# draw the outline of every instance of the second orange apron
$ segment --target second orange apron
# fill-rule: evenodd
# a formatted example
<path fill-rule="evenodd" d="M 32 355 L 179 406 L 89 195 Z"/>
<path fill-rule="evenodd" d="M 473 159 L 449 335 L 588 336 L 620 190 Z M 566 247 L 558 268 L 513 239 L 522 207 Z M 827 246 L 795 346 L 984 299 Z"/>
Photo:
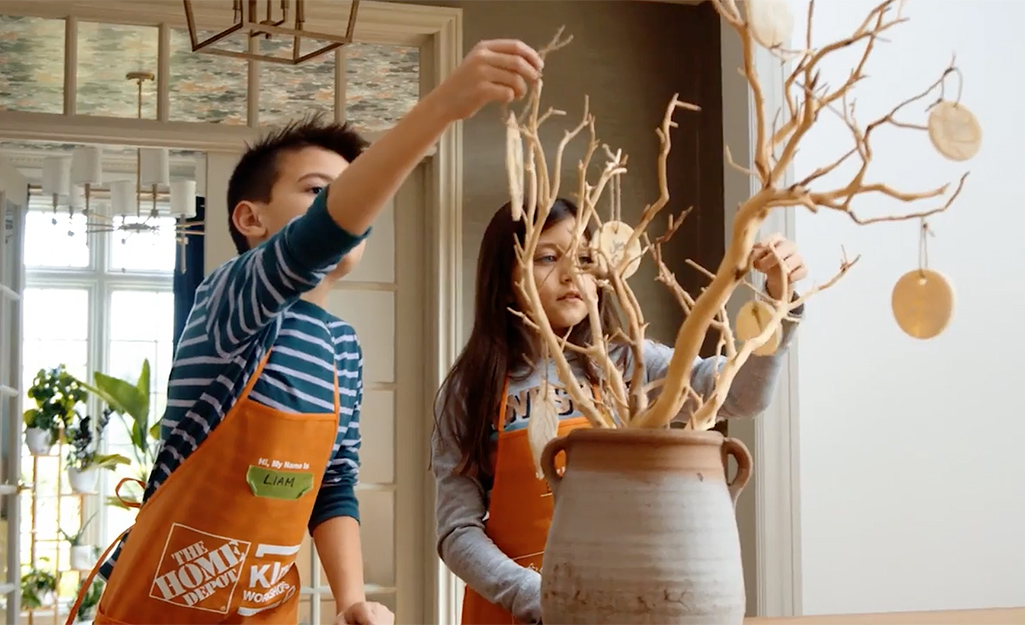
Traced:
<path fill-rule="evenodd" d="M 528 440 L 526 428 L 507 432 L 504 427 L 507 402 L 508 382 L 503 392 L 498 419 L 498 436 L 488 514 L 484 530 L 498 548 L 520 565 L 540 571 L 544 549 L 554 509 L 553 498 L 546 481 L 537 478 L 535 465 Z M 464 596 L 461 625 L 518 625 L 511 612 L 489 602 L 467 586 Z M 560 421 L 557 436 L 565 436 L 573 429 L 590 426 L 585 416 Z"/>

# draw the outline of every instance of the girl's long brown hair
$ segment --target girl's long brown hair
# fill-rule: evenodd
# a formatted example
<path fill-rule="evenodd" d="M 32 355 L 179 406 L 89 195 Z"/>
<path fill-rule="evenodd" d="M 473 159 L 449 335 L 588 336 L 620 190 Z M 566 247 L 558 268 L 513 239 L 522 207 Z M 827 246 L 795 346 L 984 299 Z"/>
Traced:
<path fill-rule="evenodd" d="M 517 307 L 514 282 L 517 265 L 514 242 L 524 243 L 525 229 L 523 220 L 513 220 L 508 202 L 496 212 L 485 231 L 480 247 L 477 270 L 473 327 L 469 339 L 445 380 L 436 403 L 439 407 L 436 418 L 452 419 L 457 444 L 462 453 L 462 460 L 456 470 L 460 474 L 473 476 L 485 483 L 491 476 L 492 427 L 498 415 L 505 383 L 512 372 L 537 363 L 540 357 L 534 335 L 510 309 Z M 563 220 L 576 217 L 579 208 L 567 199 L 556 199 L 543 227 L 544 231 Z M 586 346 L 591 340 L 589 325 L 586 320 L 572 330 L 569 341 Z M 605 331 L 611 332 L 618 322 L 599 293 L 599 306 Z M 583 367 L 592 384 L 598 380 L 594 363 L 583 362 Z M 589 236 L 593 229 L 589 226 L 586 231 Z"/>

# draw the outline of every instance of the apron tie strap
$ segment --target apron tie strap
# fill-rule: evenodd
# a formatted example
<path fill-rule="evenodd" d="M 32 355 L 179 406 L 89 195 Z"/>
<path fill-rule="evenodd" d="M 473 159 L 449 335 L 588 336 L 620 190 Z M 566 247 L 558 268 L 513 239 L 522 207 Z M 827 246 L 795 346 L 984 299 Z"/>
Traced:
<path fill-rule="evenodd" d="M 75 602 L 71 608 L 65 625 L 73 625 L 76 617 L 86 595 L 89 591 L 96 575 L 113 550 L 124 538 L 131 528 L 131 526 L 124 531 L 108 546 L 83 582 L 80 588 Z M 126 481 L 134 478 L 126 478 L 119 483 L 118 488 Z"/>
<path fill-rule="evenodd" d="M 120 493 L 122 486 L 127 483 L 132 482 L 138 484 L 145 492 L 146 484 L 138 479 L 129 477 L 121 479 L 115 488 L 115 495 L 123 505 L 129 508 L 135 508 L 137 509 L 141 507 L 141 503 L 134 501 L 126 500 Z"/>
<path fill-rule="evenodd" d="M 131 528 L 131 525 L 113 541 L 102 554 L 89 574 L 82 583 L 76 600 L 71 608 L 65 625 L 72 625 L 83 602 L 85 596 L 88 592 L 96 575 L 112 551 L 124 538 Z M 122 487 L 127 483 L 133 482 L 139 485 L 144 491 L 146 484 L 140 480 L 128 477 L 121 479 L 115 488 L 115 495 L 124 506 L 137 509 L 142 506 L 139 502 L 128 500 L 119 493 Z"/>

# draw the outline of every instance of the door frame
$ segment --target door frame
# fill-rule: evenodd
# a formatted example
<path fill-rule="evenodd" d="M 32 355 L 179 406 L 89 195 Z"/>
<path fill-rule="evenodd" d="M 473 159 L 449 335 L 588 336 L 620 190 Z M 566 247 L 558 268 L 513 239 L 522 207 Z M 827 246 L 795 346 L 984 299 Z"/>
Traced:
<path fill-rule="evenodd" d="M 462 284 L 462 199 L 463 157 L 462 122 L 452 123 L 425 161 L 428 242 L 426 274 L 427 313 L 425 363 L 428 387 L 438 388 L 462 346 L 462 295 L 457 285 Z M 164 98 L 158 99 L 156 120 L 75 116 L 75 77 L 65 72 L 65 114 L 52 114 L 0 111 L 0 139 L 163 147 L 238 154 L 242 146 L 259 135 L 258 123 L 242 126 L 168 121 L 168 104 Z M 462 9 L 364 0 L 360 5 L 356 31 L 359 42 L 419 46 L 421 57 L 420 92 L 422 97 L 457 67 L 462 58 L 463 20 Z M 160 38 L 169 37 L 169 29 L 186 27 L 184 12 L 179 0 L 110 0 L 100 3 L 69 0 L 0 0 L 0 14 L 67 19 L 70 27 L 80 19 L 100 22 L 160 26 Z M 425 622 L 446 623 L 459 614 L 459 583 L 436 554 L 434 521 L 425 522 L 424 618 Z M 348 17 L 348 3 L 324 4 L 306 22 L 310 30 L 328 29 Z M 434 520 L 433 477 L 424 467 L 425 519 Z M 197 20 L 219 16 L 215 3 L 196 4 Z M 65 66 L 76 64 L 77 47 L 65 46 Z M 433 397 L 424 397 L 423 415 L 433 415 Z M 160 58 L 158 64 L 165 76 L 168 58 Z M 430 428 L 422 444 L 429 445 Z"/>
<path fill-rule="evenodd" d="M 799 616 L 802 612 L 802 592 L 801 569 L 798 380 L 798 331 L 787 351 L 772 402 L 766 411 L 751 421 L 730 421 L 730 433 L 747 443 L 754 458 L 753 487 L 746 506 L 738 501 L 738 519 L 748 567 L 753 554 L 756 612 L 761 617 Z M 744 65 L 741 41 L 733 27 L 720 19 L 723 104 L 723 137 L 739 164 L 746 167 L 752 163 L 756 128 L 756 114 L 753 98 L 746 82 L 737 72 Z M 755 45 L 754 64 L 760 78 L 766 110 L 774 111 L 786 105 L 781 87 L 787 68 L 764 48 Z M 759 190 L 756 182 L 724 162 L 724 238 L 729 245 L 737 206 Z M 777 231 L 793 241 L 796 237 L 793 208 L 773 210 L 761 228 L 762 236 Z M 729 307 L 732 314 L 752 295 L 746 290 L 736 292 Z M 793 181 L 793 168 L 789 166 L 784 177 L 786 185 Z M 743 0 L 737 2 L 743 14 Z"/>
<path fill-rule="evenodd" d="M 0 484 L 0 497 L 8 497 L 6 538 L 7 560 L 6 564 L 8 580 L 0 580 L 0 591 L 6 595 L 6 622 L 18 622 L 20 613 L 21 499 L 20 495 L 21 453 L 22 442 L 21 429 L 24 392 L 11 396 L 6 392 L 20 387 L 21 383 L 8 385 L 5 376 L 0 378 L 0 401 L 8 402 L 11 409 L 7 416 L 10 438 L 6 443 L 4 473 L 13 483 Z M 25 213 L 28 205 L 28 180 L 4 159 L 0 158 L 0 263 L 4 258 L 4 251 L 7 245 L 14 245 L 16 258 L 23 257 Z M 0 284 L 0 323 L 6 327 L 13 346 L 0 346 L 0 358 L 8 359 L 8 363 L 0 363 L 0 369 L 12 376 L 11 381 L 21 379 L 22 349 L 20 338 L 22 323 L 22 296 L 25 281 L 24 266 L 12 269 L 13 286 Z M 6 206 L 7 202 L 18 208 L 13 217 L 11 241 L 6 240 Z M 14 310 L 10 319 L 1 310 Z M 4 369 L 11 364 L 16 369 L 13 373 Z"/>

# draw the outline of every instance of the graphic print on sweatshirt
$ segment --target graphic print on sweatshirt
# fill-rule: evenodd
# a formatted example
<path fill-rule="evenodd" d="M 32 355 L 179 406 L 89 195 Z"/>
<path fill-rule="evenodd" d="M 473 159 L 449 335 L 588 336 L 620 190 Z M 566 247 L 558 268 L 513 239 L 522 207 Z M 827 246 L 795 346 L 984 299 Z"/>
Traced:
<path fill-rule="evenodd" d="M 516 384 L 510 381 L 504 418 L 504 431 L 512 431 L 522 429 L 527 427 L 532 409 L 541 399 L 542 386 L 539 379 L 533 376 L 522 384 Z M 560 420 L 571 419 L 582 415 L 568 391 L 556 377 L 552 377 L 549 382 L 555 387 L 556 407 Z M 578 383 L 583 393 L 596 399 L 594 388 L 587 382 Z"/>

